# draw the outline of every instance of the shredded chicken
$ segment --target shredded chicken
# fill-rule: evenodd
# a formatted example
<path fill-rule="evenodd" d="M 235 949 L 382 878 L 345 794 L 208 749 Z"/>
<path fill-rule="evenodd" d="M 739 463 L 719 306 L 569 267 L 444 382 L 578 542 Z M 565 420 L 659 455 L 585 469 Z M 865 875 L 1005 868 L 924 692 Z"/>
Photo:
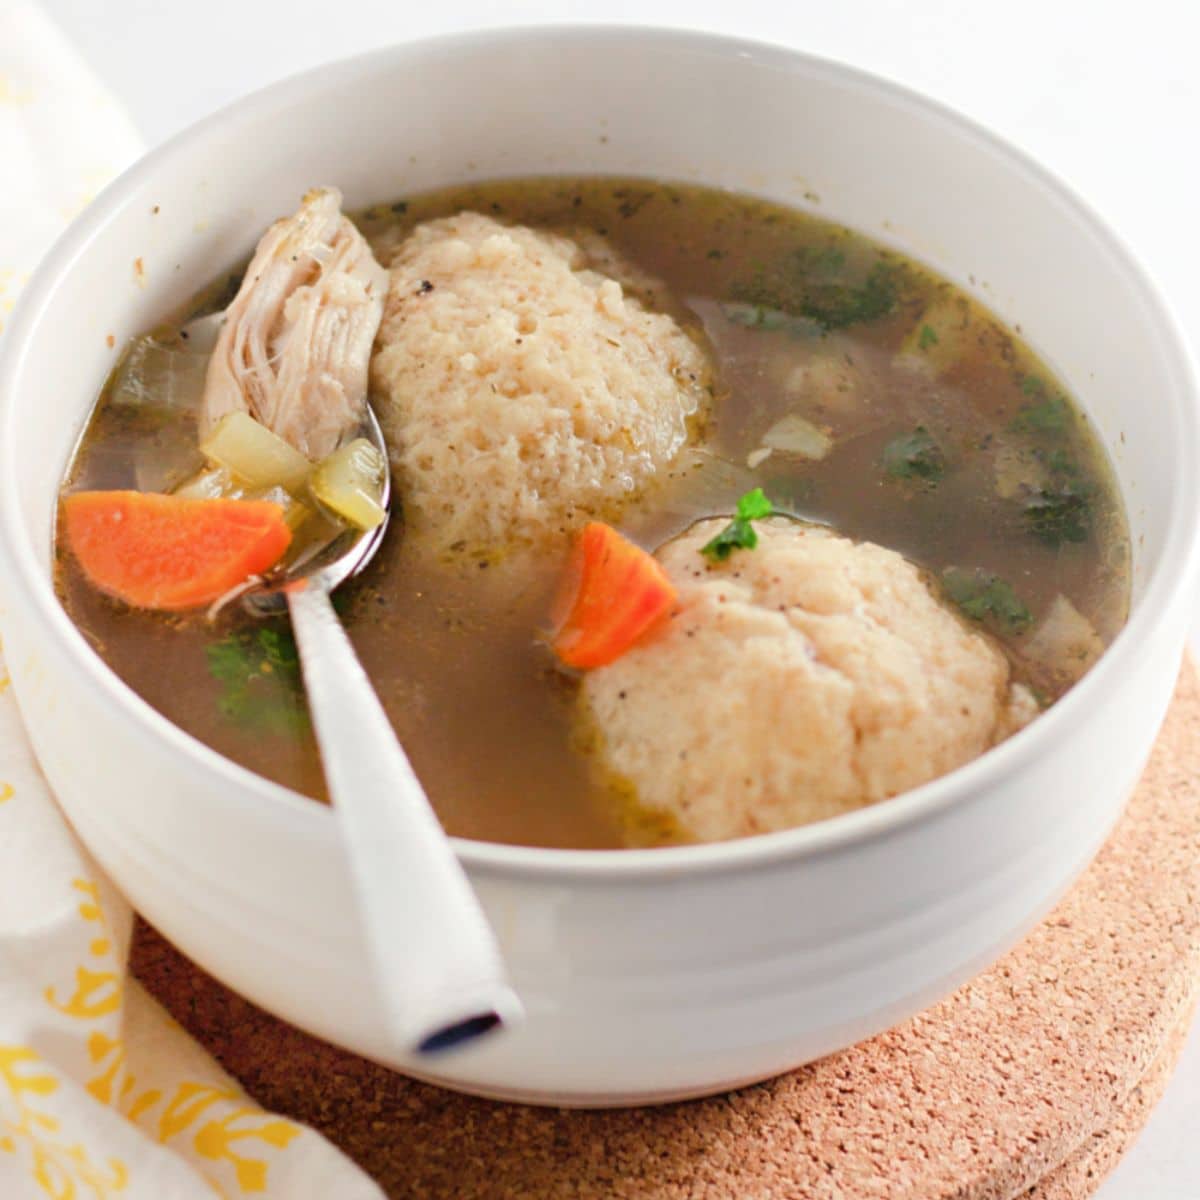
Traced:
<path fill-rule="evenodd" d="M 201 420 L 205 433 L 229 412 L 244 410 L 314 461 L 324 458 L 360 423 L 367 393 L 369 360 L 388 285 L 388 276 L 357 229 L 341 212 L 341 194 L 333 188 L 310 190 L 296 213 L 273 224 L 261 240 L 235 299 L 229 307 L 207 370 Z"/>

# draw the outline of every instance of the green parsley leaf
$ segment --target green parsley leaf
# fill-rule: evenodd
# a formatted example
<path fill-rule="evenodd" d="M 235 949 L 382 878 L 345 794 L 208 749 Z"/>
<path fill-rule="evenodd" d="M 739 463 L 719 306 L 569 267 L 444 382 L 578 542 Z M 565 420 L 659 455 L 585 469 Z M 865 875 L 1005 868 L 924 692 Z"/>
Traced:
<path fill-rule="evenodd" d="M 834 276 L 844 269 L 846 262 L 846 255 L 843 249 L 831 245 L 824 246 L 809 246 L 798 249 L 793 256 L 799 270 L 806 274 L 822 276 Z"/>
<path fill-rule="evenodd" d="M 1079 466 L 1067 451 L 1063 449 L 1057 449 L 1044 459 L 1047 468 L 1053 475 L 1071 478 L 1078 478 L 1081 474 Z"/>
<path fill-rule="evenodd" d="M 1070 419 L 1070 409 L 1065 399 L 1060 396 L 1052 396 L 1035 404 L 1026 406 L 1011 420 L 1009 428 L 1015 432 L 1034 433 L 1057 433 L 1066 429 Z"/>
<path fill-rule="evenodd" d="M 766 496 L 760 486 L 738 498 L 736 509 L 736 520 L 749 521 L 770 517 L 774 510 L 772 503 Z"/>
<path fill-rule="evenodd" d="M 1032 615 L 1028 607 L 1018 598 L 1011 585 L 996 575 L 983 571 L 950 567 L 943 571 L 941 579 L 945 594 L 970 619 L 991 625 L 1004 632 L 1017 633 L 1027 628 L 1032 621 Z"/>
<path fill-rule="evenodd" d="M 722 562 L 728 559 L 734 549 L 754 549 L 758 542 L 757 533 L 749 522 L 735 519 L 701 548 L 701 554 L 716 562 Z"/>
<path fill-rule="evenodd" d="M 1031 399 L 1032 403 L 1025 405 L 1011 421 L 1009 427 L 1011 431 L 1036 434 L 1059 433 L 1068 428 L 1071 418 L 1071 409 L 1065 397 L 1058 392 L 1051 392 L 1044 380 L 1035 374 L 1026 374 L 1021 379 L 1020 387 L 1023 394 Z"/>
<path fill-rule="evenodd" d="M 898 436 L 885 446 L 882 455 L 882 461 L 885 471 L 893 477 L 906 479 L 917 478 L 932 481 L 940 479 L 945 472 L 946 462 L 944 454 L 939 444 L 923 426 L 918 426 L 913 433 Z"/>
<path fill-rule="evenodd" d="M 811 283 L 804 287 L 799 306 L 799 314 L 815 322 L 826 332 L 874 320 L 889 313 L 895 305 L 897 293 L 894 271 L 883 261 L 874 266 L 864 282 L 859 287 L 839 282 Z"/>
<path fill-rule="evenodd" d="M 1039 489 L 1025 502 L 1024 512 L 1027 528 L 1039 540 L 1050 546 L 1060 546 L 1063 542 L 1080 543 L 1086 541 L 1091 533 L 1091 507 L 1088 489 L 1077 484 L 1069 482 L 1060 488 L 1053 490 Z"/>
<path fill-rule="evenodd" d="M 735 549 L 754 549 L 758 543 L 758 537 L 751 522 L 773 515 L 774 509 L 760 486 L 745 494 L 738 500 L 734 518 L 729 524 L 701 548 L 700 553 L 714 562 L 724 562 Z"/>
<path fill-rule="evenodd" d="M 209 672 L 222 688 L 217 707 L 226 718 L 246 728 L 284 736 L 299 736 L 308 730 L 309 723 L 297 650 L 289 630 L 263 624 L 253 629 L 237 630 L 206 647 L 205 652 Z"/>
<path fill-rule="evenodd" d="M 918 349 L 925 350 L 939 343 L 939 338 L 935 329 L 930 324 L 923 324 L 919 332 L 918 341 Z"/>
<path fill-rule="evenodd" d="M 733 298 L 746 308 L 778 313 L 791 322 L 807 322 L 807 330 L 823 333 L 874 320 L 892 311 L 899 297 L 901 272 L 896 264 L 882 259 L 876 262 L 865 277 L 854 283 L 840 276 L 846 264 L 844 252 L 832 247 L 803 249 L 771 271 L 763 266 L 751 281 L 737 284 L 732 289 Z M 805 325 L 782 326 L 775 317 L 773 323 L 759 319 L 742 322 L 757 328 L 785 327 L 796 333 L 805 332 Z"/>

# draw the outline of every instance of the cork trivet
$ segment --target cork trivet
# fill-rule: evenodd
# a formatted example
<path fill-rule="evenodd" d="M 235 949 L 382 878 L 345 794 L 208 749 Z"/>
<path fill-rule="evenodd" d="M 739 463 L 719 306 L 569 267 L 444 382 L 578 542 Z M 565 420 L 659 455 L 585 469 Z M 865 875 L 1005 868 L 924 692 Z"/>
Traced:
<path fill-rule="evenodd" d="M 460 1096 L 392 1073 L 286 1026 L 215 983 L 144 926 L 135 941 L 134 968 L 142 980 L 260 1102 L 318 1127 L 369 1171 L 392 1197 L 677 1200 L 694 1197 L 807 1200 L 1078 1200 L 1091 1194 L 1136 1133 L 1170 1074 L 1196 1001 L 1200 958 L 1200 692 L 1195 667 L 1186 664 L 1162 734 L 1134 799 L 1100 855 L 1064 901 L 1018 948 L 950 998 L 879 1037 L 767 1083 L 721 1097 L 655 1108 L 597 1111 L 542 1109 Z"/>
<path fill-rule="evenodd" d="M 1133 1142 L 1166 1088 L 1183 1049 L 1195 1015 L 1195 1010 L 1190 1010 L 1171 1033 L 1165 1046 L 1123 1106 L 1113 1125 L 1092 1135 L 1061 1164 L 1024 1194 L 1024 1200 L 1078 1200 L 1091 1195 Z"/>

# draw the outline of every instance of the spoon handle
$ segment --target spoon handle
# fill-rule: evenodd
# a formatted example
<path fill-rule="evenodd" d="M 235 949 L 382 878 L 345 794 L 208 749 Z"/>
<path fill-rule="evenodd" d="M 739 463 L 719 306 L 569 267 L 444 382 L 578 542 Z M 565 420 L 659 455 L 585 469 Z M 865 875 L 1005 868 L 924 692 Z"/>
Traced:
<path fill-rule="evenodd" d="M 333 608 L 328 592 L 317 577 L 287 588 L 288 605 L 298 647 L 308 701 L 328 787 L 342 827 L 368 939 L 391 1028 L 406 1051 L 434 1052 L 521 1020 L 521 1004 L 508 983 L 493 932 Z"/>

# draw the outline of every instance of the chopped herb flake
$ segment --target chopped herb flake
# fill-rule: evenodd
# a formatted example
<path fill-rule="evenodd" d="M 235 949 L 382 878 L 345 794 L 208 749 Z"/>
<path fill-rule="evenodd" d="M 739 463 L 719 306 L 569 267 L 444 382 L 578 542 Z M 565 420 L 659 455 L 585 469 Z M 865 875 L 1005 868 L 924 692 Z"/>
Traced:
<path fill-rule="evenodd" d="M 921 350 L 926 350 L 935 345 L 940 341 L 937 333 L 931 324 L 923 324 L 920 329 L 918 340 L 918 348 Z"/>
<path fill-rule="evenodd" d="M 302 681 L 297 649 L 289 631 L 265 625 L 254 629 L 233 632 L 206 647 L 205 653 L 210 674 L 223 688 L 217 706 L 226 718 L 246 728 L 282 735 L 298 736 L 308 728 L 308 714 L 303 695 Z"/>
<path fill-rule="evenodd" d="M 726 561 L 734 549 L 752 549 L 758 544 L 758 538 L 751 522 L 769 517 L 775 510 L 761 488 L 756 488 L 739 498 L 733 521 L 702 547 L 700 553 L 714 562 Z"/>
<path fill-rule="evenodd" d="M 773 512 L 773 506 L 764 493 L 760 486 L 743 495 L 737 502 L 736 519 L 748 521 L 769 518 Z"/>
<path fill-rule="evenodd" d="M 795 257 L 802 271 L 808 274 L 835 275 L 845 267 L 846 255 L 844 251 L 834 246 L 809 246 L 796 251 Z"/>
<path fill-rule="evenodd" d="M 1057 449 L 1044 459 L 1048 470 L 1055 475 L 1071 478 L 1078 478 L 1081 473 L 1079 466 L 1067 451 L 1063 449 Z M 1042 451 L 1035 451 L 1035 454 L 1042 455 Z"/>
<path fill-rule="evenodd" d="M 1064 542 L 1079 543 L 1086 541 L 1091 533 L 1091 505 L 1087 489 L 1070 482 L 1055 490 L 1039 489 L 1025 502 L 1024 513 L 1027 527 L 1034 536 L 1049 546 L 1058 546 Z"/>
<path fill-rule="evenodd" d="M 754 549 L 758 541 L 757 534 L 750 523 L 735 519 L 724 529 L 702 547 L 700 552 L 712 561 L 721 562 L 727 560 L 734 549 Z"/>
<path fill-rule="evenodd" d="M 900 272 L 894 263 L 878 260 L 863 280 L 855 283 L 837 277 L 837 272 L 844 266 L 845 256 L 840 250 L 802 251 L 794 257 L 795 268 L 769 277 L 764 268 L 752 281 L 733 287 L 734 299 L 744 304 L 767 310 L 776 310 L 794 320 L 805 319 L 823 333 L 874 320 L 892 311 L 898 299 Z"/>
<path fill-rule="evenodd" d="M 842 283 L 812 284 L 805 288 L 799 309 L 800 314 L 816 322 L 827 332 L 876 319 L 890 312 L 896 303 L 896 285 L 893 270 L 885 263 L 880 262 L 875 266 L 862 284 L 856 287 Z"/>
<path fill-rule="evenodd" d="M 951 567 L 942 572 L 942 584 L 946 595 L 970 619 L 991 625 L 1006 633 L 1017 633 L 1028 627 L 1032 620 L 1032 615 L 1028 607 L 1018 598 L 1010 584 L 999 577 L 984 571 Z"/>
<path fill-rule="evenodd" d="M 1023 407 L 1010 423 L 1010 429 L 1017 432 L 1032 433 L 1048 433 L 1061 432 L 1067 428 L 1070 418 L 1070 409 L 1065 399 L 1060 396 L 1051 396 L 1037 403 Z"/>
<path fill-rule="evenodd" d="M 932 481 L 940 479 L 944 473 L 946 464 L 943 451 L 931 434 L 922 426 L 918 426 L 913 433 L 899 436 L 888 443 L 883 450 L 882 461 L 885 470 L 891 477 L 906 479 L 916 478 Z"/>

